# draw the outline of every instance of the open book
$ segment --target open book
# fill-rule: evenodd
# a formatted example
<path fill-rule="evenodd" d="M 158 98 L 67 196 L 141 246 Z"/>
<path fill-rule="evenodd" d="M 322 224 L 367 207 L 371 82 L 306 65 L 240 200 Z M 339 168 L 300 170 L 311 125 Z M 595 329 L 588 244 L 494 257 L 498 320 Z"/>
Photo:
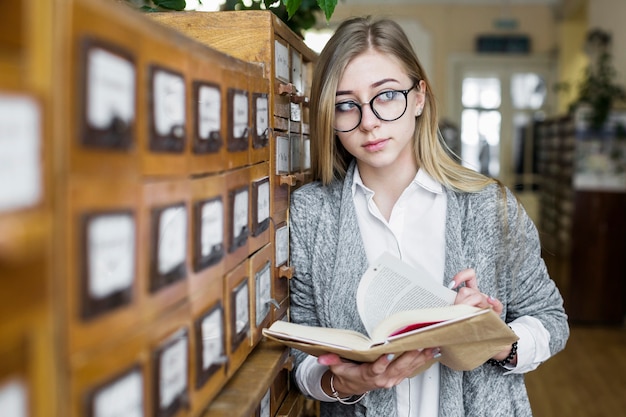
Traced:
<path fill-rule="evenodd" d="M 483 309 L 466 305 L 452 305 L 457 294 L 426 276 L 426 271 L 417 270 L 389 254 L 383 254 L 364 274 L 357 293 L 357 306 L 369 336 L 350 330 L 307 326 L 283 321 L 274 322 L 269 328 L 262 330 L 267 338 L 316 356 L 326 353 L 335 353 L 346 359 L 361 362 L 370 362 L 387 353 L 400 353 L 421 348 L 440 347 L 442 354 L 440 362 L 455 370 L 471 370 L 482 364 L 497 353 L 510 347 L 517 337 L 491 308 Z"/>

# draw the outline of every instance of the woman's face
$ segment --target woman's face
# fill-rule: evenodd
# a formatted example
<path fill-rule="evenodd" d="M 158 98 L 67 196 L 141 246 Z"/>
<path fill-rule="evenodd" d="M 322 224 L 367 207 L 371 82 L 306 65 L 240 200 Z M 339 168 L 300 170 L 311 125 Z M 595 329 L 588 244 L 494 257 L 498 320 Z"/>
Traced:
<path fill-rule="evenodd" d="M 395 57 L 371 49 L 350 61 L 338 84 L 335 101 L 335 129 L 348 130 L 358 122 L 358 105 L 361 109 L 361 120 L 357 127 L 348 132 L 337 132 L 337 136 L 346 150 L 356 158 L 360 171 L 373 170 L 383 170 L 390 167 L 399 168 L 403 167 L 415 169 L 416 165 L 412 144 L 416 123 L 416 118 L 421 112 L 424 102 L 425 83 L 421 80 L 415 89 L 413 82 Z M 400 100 L 400 106 L 404 105 L 403 93 L 393 93 L 394 90 L 410 90 L 406 95 L 406 111 L 397 120 L 385 121 L 377 117 L 372 110 L 371 102 L 382 118 L 389 119 L 397 117 L 397 110 L 388 110 L 391 100 Z"/>

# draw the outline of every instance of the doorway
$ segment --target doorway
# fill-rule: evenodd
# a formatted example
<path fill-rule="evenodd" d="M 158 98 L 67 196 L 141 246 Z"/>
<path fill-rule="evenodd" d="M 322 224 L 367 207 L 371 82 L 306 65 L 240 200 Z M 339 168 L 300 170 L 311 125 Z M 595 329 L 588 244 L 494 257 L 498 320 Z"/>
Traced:
<path fill-rule="evenodd" d="M 551 113 L 553 102 L 551 87 L 554 82 L 554 63 L 550 58 L 542 56 L 494 56 L 465 55 L 452 57 L 450 67 L 449 112 L 450 116 L 460 128 L 461 158 L 464 165 L 500 180 L 518 195 L 532 219 L 538 222 L 538 199 L 536 191 L 538 187 L 537 160 L 533 130 L 533 124 L 543 119 Z"/>

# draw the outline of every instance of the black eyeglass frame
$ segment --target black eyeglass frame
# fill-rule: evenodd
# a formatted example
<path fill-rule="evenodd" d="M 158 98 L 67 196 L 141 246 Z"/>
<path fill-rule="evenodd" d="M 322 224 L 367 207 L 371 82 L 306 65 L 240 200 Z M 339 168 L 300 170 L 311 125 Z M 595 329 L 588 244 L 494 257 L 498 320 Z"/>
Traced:
<path fill-rule="evenodd" d="M 391 122 L 399 119 L 405 114 L 408 107 L 408 93 L 418 86 L 418 83 L 416 83 L 408 89 L 402 90 L 385 90 L 377 94 L 368 102 L 364 103 L 360 103 L 355 101 L 350 102 L 354 103 L 359 110 L 359 121 L 356 126 L 351 129 L 347 130 L 340 130 L 333 127 L 335 132 L 346 133 L 350 132 L 358 128 L 362 121 L 362 113 L 363 115 L 362 106 L 368 104 L 373 113 L 378 119 L 382 121 Z M 378 97 L 382 95 L 390 92 L 401 93 L 405 96 L 405 108 L 401 114 L 397 117 L 392 119 L 385 119 L 381 117 L 372 105 L 372 104 Z M 335 107 L 340 104 L 344 104 L 350 101 L 335 103 Z"/>

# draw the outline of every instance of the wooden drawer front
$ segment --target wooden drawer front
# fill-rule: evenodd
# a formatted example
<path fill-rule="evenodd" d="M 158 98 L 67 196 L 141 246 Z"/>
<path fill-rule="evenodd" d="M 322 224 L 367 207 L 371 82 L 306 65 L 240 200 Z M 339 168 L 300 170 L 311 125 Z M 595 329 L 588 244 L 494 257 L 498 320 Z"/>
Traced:
<path fill-rule="evenodd" d="M 191 319 L 191 310 L 190 303 L 184 302 L 162 314 L 159 320 L 155 320 L 147 330 L 150 341 L 150 370 L 148 388 L 150 395 L 149 403 L 153 413 L 148 415 L 178 417 L 187 416 L 192 405 L 190 405 L 192 384 L 190 368 L 191 360 L 191 335 L 193 327 Z"/>
<path fill-rule="evenodd" d="M 228 365 L 227 338 L 224 292 L 224 283 L 223 276 L 207 278 L 202 288 L 198 288 L 194 296 L 190 301 L 193 326 L 190 336 L 192 351 L 191 350 L 192 414 L 197 415 L 217 394 L 226 381 L 226 372 Z"/>
<path fill-rule="evenodd" d="M 142 60 L 146 79 L 139 87 L 139 97 L 144 98 L 139 110 L 143 110 L 145 131 L 140 137 L 142 160 L 142 173 L 149 176 L 182 175 L 190 173 L 189 162 L 192 146 L 193 129 L 192 122 L 193 118 L 190 97 L 193 97 L 191 75 L 194 68 L 193 53 L 193 41 L 158 26 L 150 30 L 150 36 L 144 36 L 141 46 L 142 50 Z"/>
<path fill-rule="evenodd" d="M 251 313 L 251 341 L 254 347 L 261 340 L 262 334 L 262 328 L 267 327 L 270 322 L 272 309 L 276 308 L 276 303 L 272 298 L 272 287 L 274 269 L 271 261 L 273 249 L 269 243 L 250 257 L 249 262 L 250 269 L 249 272 L 251 287 L 250 309 Z"/>
<path fill-rule="evenodd" d="M 227 373 L 229 378 L 233 376 L 237 370 L 244 362 L 251 351 L 251 315 L 250 310 L 251 290 L 252 286 L 249 276 L 249 264 L 247 259 L 224 276 L 224 297 L 226 325 L 226 338 L 227 354 L 229 358 Z"/>
<path fill-rule="evenodd" d="M 226 271 L 230 271 L 247 257 L 249 253 L 250 235 L 250 198 L 251 194 L 250 189 L 250 168 L 242 168 L 225 173 L 225 177 L 227 193 L 225 205 L 226 215 L 226 258 L 225 267 Z"/>
<path fill-rule="evenodd" d="M 140 225 L 140 274 L 142 291 L 147 295 L 143 313 L 147 320 L 152 321 L 164 311 L 187 297 L 189 281 L 188 275 L 191 270 L 189 240 L 191 219 L 190 180 L 184 179 L 172 179 L 174 180 L 147 182 L 143 183 Z"/>
<path fill-rule="evenodd" d="M 245 166 L 249 163 L 251 128 L 251 83 L 249 80 L 248 67 L 242 64 L 224 73 L 226 101 L 226 108 L 225 106 L 227 121 L 226 125 L 225 144 L 227 153 L 226 166 L 227 169 L 237 168 Z"/>
<path fill-rule="evenodd" d="M 143 129 L 140 108 L 146 105 L 140 101 L 144 73 L 139 40 L 144 39 L 143 26 L 134 25 L 126 19 L 119 20 L 115 30 L 111 30 L 110 20 L 102 18 L 104 9 L 94 2 L 73 2 L 70 35 L 71 62 L 77 64 L 65 67 L 70 75 L 67 79 L 69 91 L 66 98 L 70 111 L 63 113 L 63 126 L 68 126 L 68 132 L 60 138 L 69 156 L 67 169 L 72 173 L 108 176 L 136 176 L 141 171 L 138 156 L 140 148 L 139 135 Z"/>
<path fill-rule="evenodd" d="M 269 243 L 270 237 L 269 227 L 272 220 L 271 203 L 271 183 L 269 173 L 269 163 L 265 162 L 250 167 L 250 234 L 249 253 L 252 253 Z"/>
<path fill-rule="evenodd" d="M 222 171 L 226 165 L 227 154 L 226 145 L 226 90 L 224 86 L 224 64 L 221 60 L 222 55 L 207 48 L 196 48 L 192 49 L 194 53 L 190 57 L 189 71 L 190 85 L 190 129 L 189 133 L 191 150 L 190 161 L 190 173 L 195 174 L 214 173 Z"/>
<path fill-rule="evenodd" d="M 114 407 L 118 413 L 139 413 L 136 415 L 150 415 L 149 370 L 149 356 L 146 343 L 146 335 L 142 332 L 138 332 L 123 339 L 98 351 L 84 356 L 72 366 L 70 374 L 70 417 L 90 416 L 95 417 L 108 415 Z"/>
<path fill-rule="evenodd" d="M 270 102 L 271 98 L 269 88 L 269 81 L 260 75 L 256 76 L 250 76 L 251 104 L 251 143 L 249 160 L 250 164 L 261 162 L 269 161 L 270 149 L 271 127 L 272 119 L 270 116 Z"/>
<path fill-rule="evenodd" d="M 68 188 L 66 224 L 67 228 L 67 242 L 64 262 L 67 269 L 65 277 L 54 277 L 66 290 L 65 317 L 67 321 L 69 353 L 90 349 L 135 330 L 142 324 L 141 317 L 142 290 L 139 272 L 139 229 L 140 187 L 134 182 L 119 180 L 109 181 L 103 178 L 77 178 L 69 181 Z M 117 329 L 114 334 L 109 333 L 111 328 Z"/>
<path fill-rule="evenodd" d="M 192 296 L 202 289 L 208 280 L 212 280 L 216 277 L 221 277 L 225 271 L 225 261 L 227 254 L 227 241 L 226 237 L 227 223 L 227 211 L 228 203 L 225 174 L 215 174 L 209 176 L 191 179 L 191 216 L 190 251 L 192 268 L 189 275 L 189 296 Z"/>

